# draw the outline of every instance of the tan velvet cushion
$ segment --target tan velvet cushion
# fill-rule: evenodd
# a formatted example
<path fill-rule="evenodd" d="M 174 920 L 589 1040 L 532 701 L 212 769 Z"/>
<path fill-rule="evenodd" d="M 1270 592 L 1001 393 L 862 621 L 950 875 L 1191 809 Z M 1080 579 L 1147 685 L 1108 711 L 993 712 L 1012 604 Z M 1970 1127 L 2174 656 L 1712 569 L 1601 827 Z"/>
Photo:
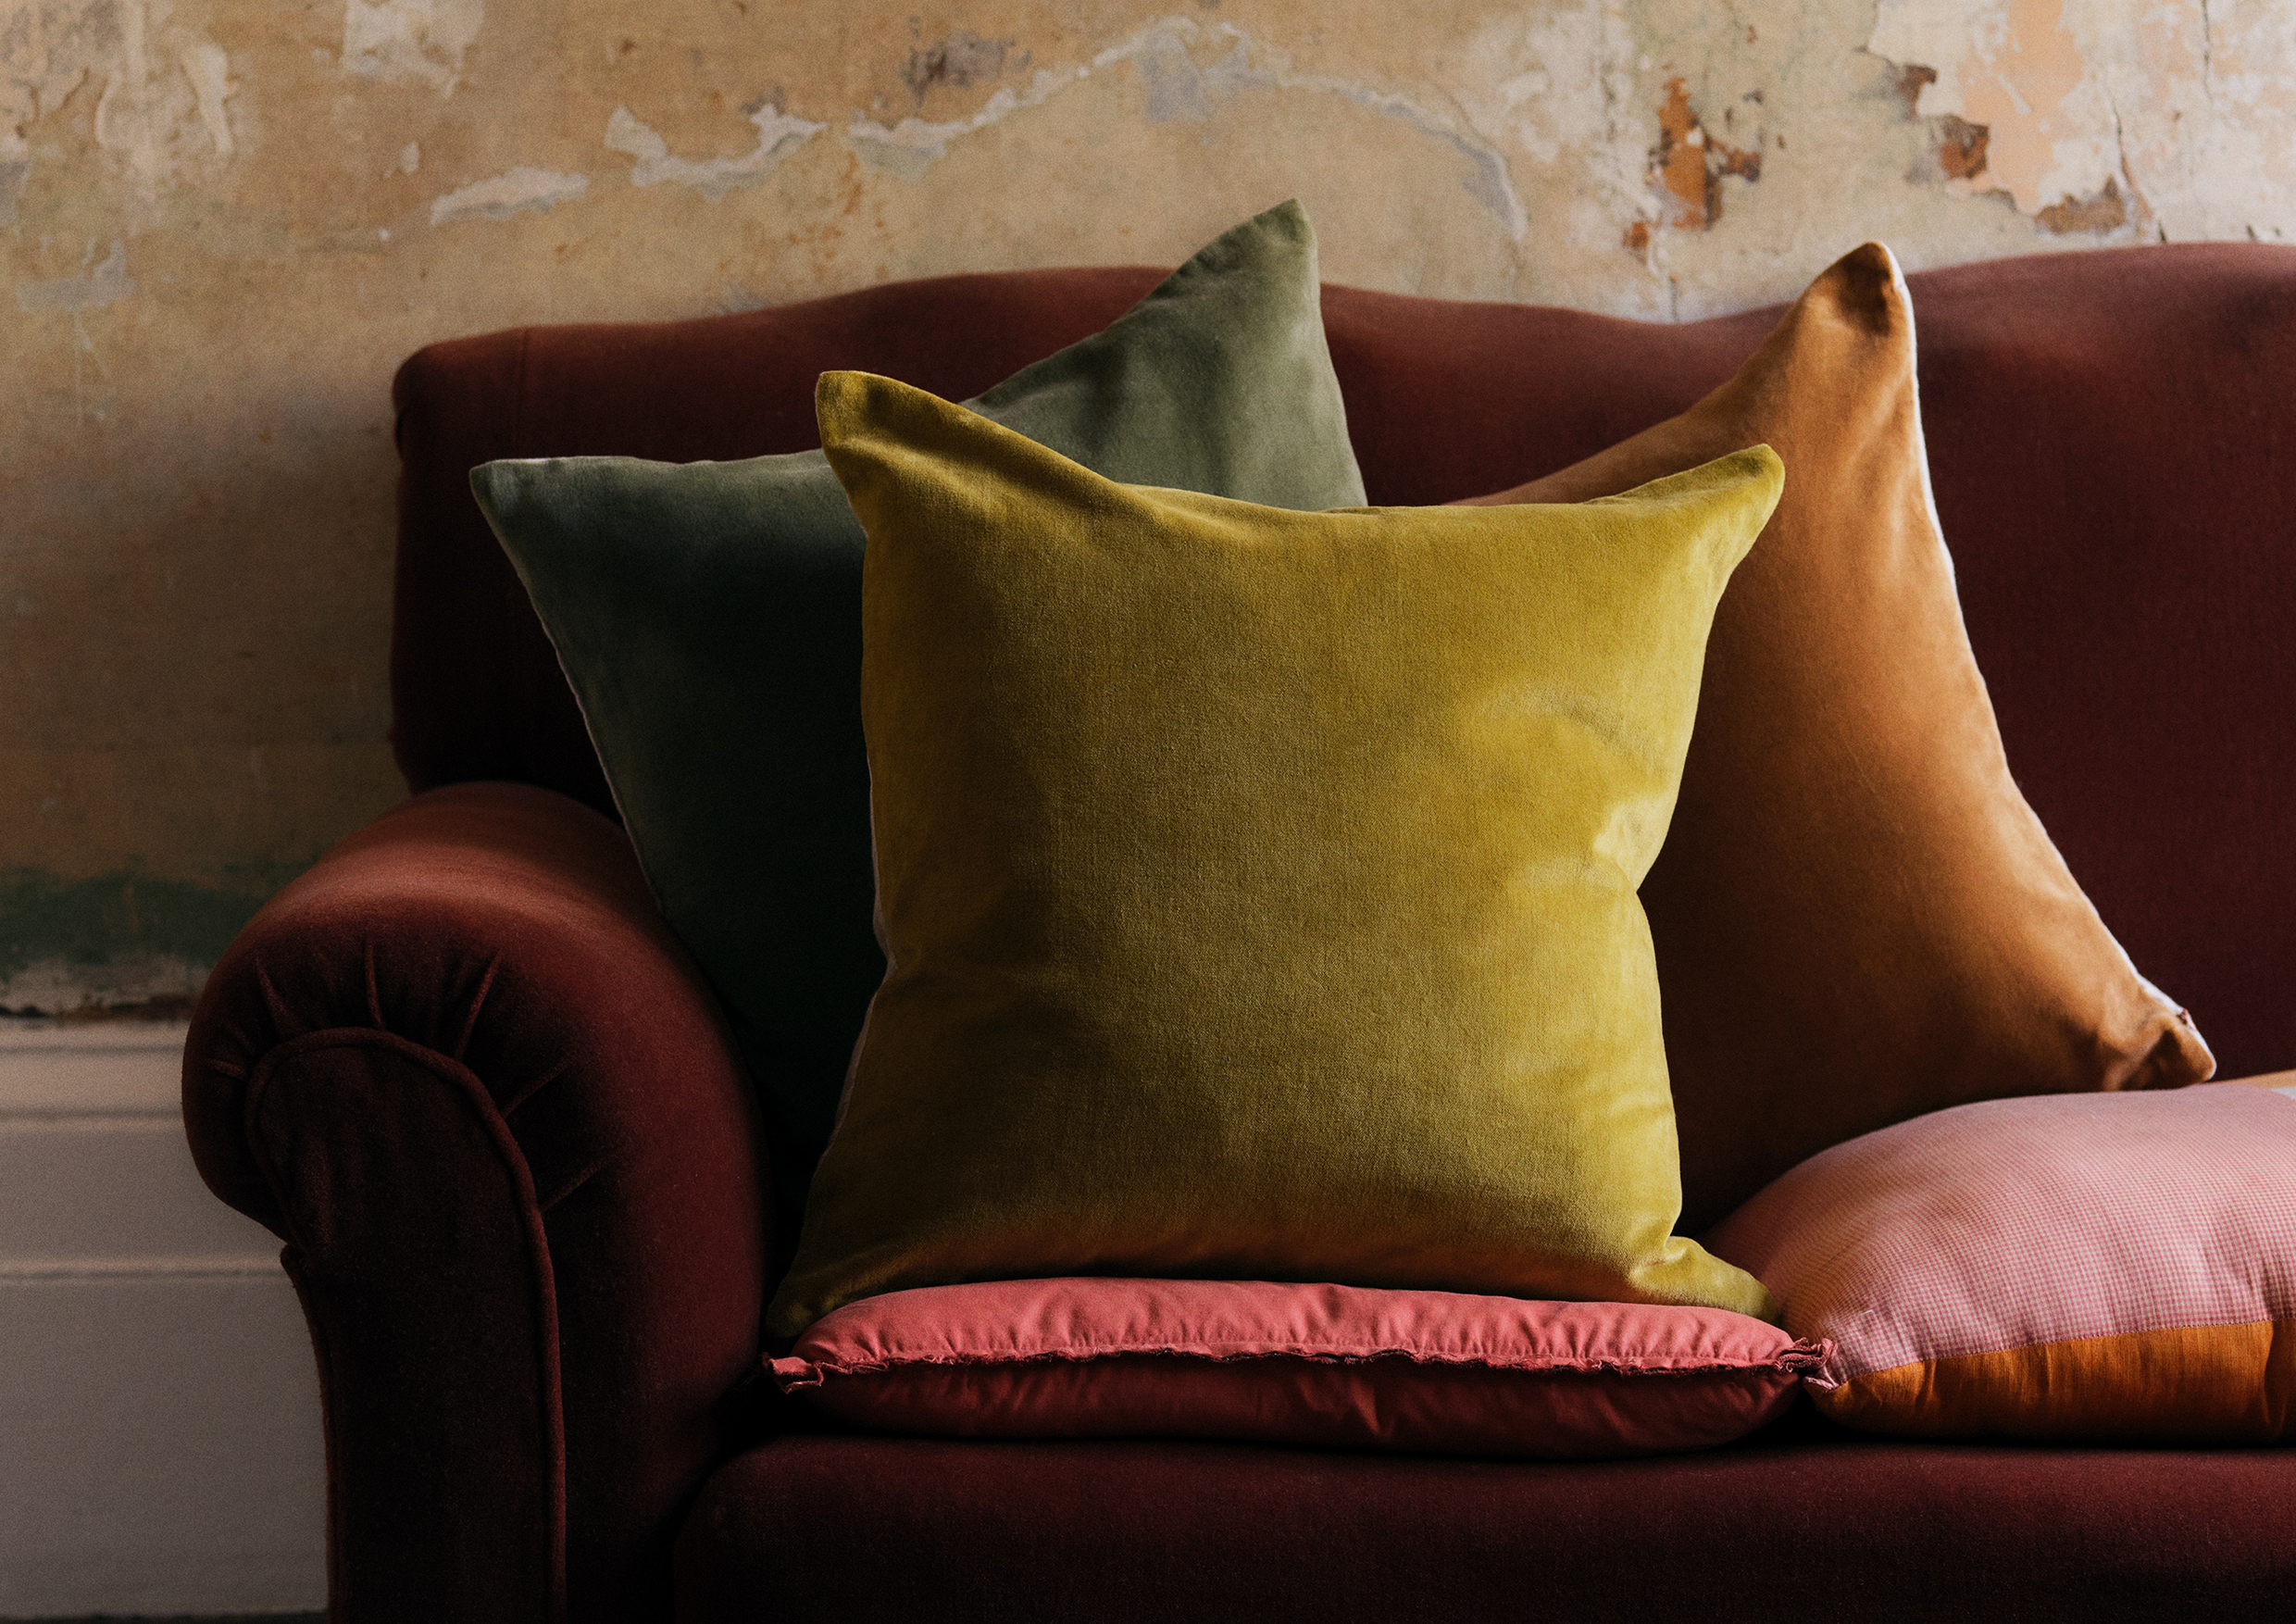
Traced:
<path fill-rule="evenodd" d="M 1636 888 L 1663 841 L 1691 721 L 1712 606 L 1778 498 L 1779 462 L 1760 446 L 1610 500 L 1561 507 L 1294 510 L 1113 482 L 985 418 L 892 381 L 831 372 L 819 387 L 824 448 L 866 531 L 862 693 L 887 977 L 869 1007 L 838 1125 L 813 1182 L 796 1258 L 767 1321 L 782 1337 L 857 1296 L 958 1280 L 1101 1274 L 1275 1280 L 1770 1310 L 1758 1283 L 1674 1233 L 1678 1181 L 1654 975 Z"/>
<path fill-rule="evenodd" d="M 1717 610 L 1681 796 L 1667 843 L 1641 890 L 1656 948 L 1682 1153 L 1685 1229 L 1695 1232 L 1807 1156 L 1858 1134 L 1949 1105 L 2011 1095 L 2181 1085 L 2208 1078 L 2214 1062 L 2188 1018 L 2136 971 L 2096 914 L 2014 782 L 1966 636 L 1929 489 L 1915 372 L 1915 330 L 1904 286 L 1888 249 L 1869 243 L 1822 273 L 1739 374 L 1689 411 L 1567 468 L 1481 503 L 1571 503 L 1625 490 L 1757 441 L 1774 445 L 1792 474 L 1782 500 Z"/>

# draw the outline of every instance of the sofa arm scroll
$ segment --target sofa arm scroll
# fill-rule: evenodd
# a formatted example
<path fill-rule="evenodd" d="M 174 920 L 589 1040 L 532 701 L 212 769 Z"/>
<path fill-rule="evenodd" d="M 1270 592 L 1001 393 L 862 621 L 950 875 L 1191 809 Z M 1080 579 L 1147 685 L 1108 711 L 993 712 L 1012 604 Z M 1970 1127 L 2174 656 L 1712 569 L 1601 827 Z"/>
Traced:
<path fill-rule="evenodd" d="M 196 1165 L 218 1195 L 279 1233 L 314 1337 L 328 1433 L 331 1617 L 339 1620 L 641 1618 L 664 1610 L 671 1539 L 687 1501 L 735 1441 L 728 1394 L 754 1366 L 768 1242 L 764 1164 L 750 1093 L 717 1006 L 660 919 L 620 831 L 567 797 L 528 786 L 476 783 L 418 795 L 331 853 L 260 911 L 215 970 L 193 1019 L 184 1064 L 185 1119 Z"/>

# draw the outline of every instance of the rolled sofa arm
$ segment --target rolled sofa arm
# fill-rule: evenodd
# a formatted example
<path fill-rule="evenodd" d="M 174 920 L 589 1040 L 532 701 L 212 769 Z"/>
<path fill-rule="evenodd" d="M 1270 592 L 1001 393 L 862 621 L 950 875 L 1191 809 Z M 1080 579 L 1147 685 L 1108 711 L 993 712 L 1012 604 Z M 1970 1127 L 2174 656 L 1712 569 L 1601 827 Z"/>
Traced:
<path fill-rule="evenodd" d="M 280 1234 L 318 1359 L 328 1455 L 331 1618 L 348 1621 L 629 1619 L 667 1617 L 671 1541 L 686 1505 L 739 1430 L 730 1393 L 755 1366 L 766 1263 L 767 1190 L 752 1098 L 716 1005 L 661 921 L 621 832 L 568 797 L 525 785 L 475 783 L 419 794 L 335 849 L 264 907 L 214 970 L 193 1018 L 185 1058 L 183 1111 L 195 1163 L 216 1194 Z"/>

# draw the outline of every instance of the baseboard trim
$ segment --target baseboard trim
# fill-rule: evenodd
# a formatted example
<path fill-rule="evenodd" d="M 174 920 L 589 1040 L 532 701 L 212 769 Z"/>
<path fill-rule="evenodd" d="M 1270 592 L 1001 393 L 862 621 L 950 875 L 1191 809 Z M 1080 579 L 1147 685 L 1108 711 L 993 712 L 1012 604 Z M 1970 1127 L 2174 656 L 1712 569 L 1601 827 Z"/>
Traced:
<path fill-rule="evenodd" d="M 156 1280 L 179 1280 L 277 1275 L 282 1272 L 277 1259 L 266 1256 L 233 1255 L 211 1257 L 119 1257 L 56 1259 L 0 1259 L 0 1284 L 13 1282 Z"/>

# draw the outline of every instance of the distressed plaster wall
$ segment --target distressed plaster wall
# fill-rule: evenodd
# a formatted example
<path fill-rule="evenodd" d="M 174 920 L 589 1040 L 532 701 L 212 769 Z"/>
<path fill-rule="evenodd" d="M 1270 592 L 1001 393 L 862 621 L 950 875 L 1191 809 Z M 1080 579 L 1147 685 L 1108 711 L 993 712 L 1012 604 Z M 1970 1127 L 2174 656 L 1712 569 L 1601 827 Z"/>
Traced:
<path fill-rule="evenodd" d="M 1411 293 L 1565 304 L 1665 320 L 1788 297 L 1827 260 L 1866 236 L 1890 241 L 1910 267 L 2138 239 L 2279 237 L 2296 226 L 2296 6 L 2254 0 L 1423 0 L 1410 6 L 1324 0 L 1022 0 L 939 8 L 869 0 L 0 0 L 0 1006 L 181 995 L 258 897 L 393 799 L 384 672 L 393 466 L 386 384 L 398 359 L 428 340 L 519 322 L 688 316 L 942 271 L 1081 262 L 1172 262 L 1245 213 L 1297 194 L 1317 219 L 1331 279 Z"/>

